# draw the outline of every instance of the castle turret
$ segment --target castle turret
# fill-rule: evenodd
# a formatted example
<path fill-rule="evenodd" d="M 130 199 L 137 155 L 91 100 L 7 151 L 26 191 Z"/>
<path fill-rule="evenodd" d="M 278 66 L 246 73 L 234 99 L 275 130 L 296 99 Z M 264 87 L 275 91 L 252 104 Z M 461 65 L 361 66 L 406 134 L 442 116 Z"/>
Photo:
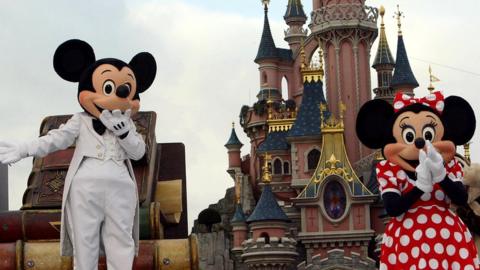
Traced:
<path fill-rule="evenodd" d="M 315 39 L 319 39 L 325 56 L 325 68 L 328 110 L 336 115 L 340 114 L 338 104 L 343 103 L 349 108 L 345 116 L 345 134 L 348 156 L 352 162 L 356 162 L 372 152 L 363 146 L 356 136 L 355 128 L 356 116 L 361 106 L 367 101 L 371 100 L 370 57 L 371 46 L 378 34 L 377 25 L 378 12 L 376 8 L 365 5 L 365 0 L 334 1 L 326 0 L 314 0 L 313 5 L 314 9 L 311 16 L 310 30 Z"/>
<path fill-rule="evenodd" d="M 385 9 L 382 5 L 379 10 L 379 13 L 381 17 L 381 22 L 379 40 L 377 52 L 372 67 L 377 71 L 377 75 L 378 87 L 372 91 L 376 94 L 375 98 L 386 100 L 388 102 L 393 103 L 394 95 L 393 91 L 390 86 L 393 70 L 395 66 L 395 62 L 391 53 L 388 43 L 385 31 L 384 17 Z"/>
<path fill-rule="evenodd" d="M 271 156 L 265 153 L 263 172 L 263 191 L 259 200 L 253 212 L 247 220 L 253 235 L 243 243 L 244 248 L 242 258 L 246 265 L 251 269 L 259 270 L 268 269 L 289 269 L 293 264 L 298 254 L 296 251 L 296 241 L 289 237 L 288 225 L 289 219 L 278 203 L 272 191 L 270 184 L 272 178 L 268 166 Z"/>
<path fill-rule="evenodd" d="M 241 167 L 241 158 L 240 156 L 241 150 L 240 150 L 243 145 L 238 138 L 235 131 L 234 123 L 232 123 L 232 129 L 230 137 L 225 146 L 228 150 L 229 167 L 227 171 L 228 172 L 233 175 L 236 172 L 240 171 Z"/>
<path fill-rule="evenodd" d="M 286 23 L 289 27 L 285 32 L 285 41 L 287 41 L 290 47 L 294 53 L 298 51 L 302 41 L 306 38 L 307 34 L 307 30 L 303 28 L 303 26 L 307 20 L 307 16 L 305 14 L 301 0 L 289 0 L 284 18 Z"/>
<path fill-rule="evenodd" d="M 394 94 L 399 91 L 412 95 L 414 96 L 413 89 L 419 86 L 419 85 L 412 71 L 407 54 L 404 43 L 403 36 L 401 29 L 401 17 L 403 14 L 399 9 L 396 13 L 398 22 L 397 24 L 399 29 L 398 32 L 397 50 L 396 59 L 395 69 L 392 77 L 391 86 L 395 92 Z"/>

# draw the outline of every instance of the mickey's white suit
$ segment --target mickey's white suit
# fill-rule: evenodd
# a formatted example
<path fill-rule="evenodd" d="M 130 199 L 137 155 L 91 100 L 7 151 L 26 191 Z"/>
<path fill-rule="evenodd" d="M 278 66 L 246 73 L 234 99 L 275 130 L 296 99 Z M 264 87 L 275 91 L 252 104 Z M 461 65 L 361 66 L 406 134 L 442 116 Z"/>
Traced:
<path fill-rule="evenodd" d="M 65 124 L 28 144 L 28 155 L 42 157 L 52 152 L 67 148 L 75 142 L 76 148 L 65 179 L 62 202 L 61 231 L 61 255 L 66 256 L 72 256 L 75 252 L 75 265 L 77 270 L 88 270 L 97 269 L 100 234 L 104 243 L 107 259 L 108 270 L 131 269 L 134 255 L 138 253 L 139 225 L 139 211 L 136 184 L 130 159 L 137 160 L 145 154 L 145 144 L 142 137 L 136 131 L 132 120 L 128 118 L 130 129 L 128 134 L 125 138 L 121 139 L 108 130 L 101 136 L 93 129 L 91 116 L 84 112 L 76 114 Z"/>

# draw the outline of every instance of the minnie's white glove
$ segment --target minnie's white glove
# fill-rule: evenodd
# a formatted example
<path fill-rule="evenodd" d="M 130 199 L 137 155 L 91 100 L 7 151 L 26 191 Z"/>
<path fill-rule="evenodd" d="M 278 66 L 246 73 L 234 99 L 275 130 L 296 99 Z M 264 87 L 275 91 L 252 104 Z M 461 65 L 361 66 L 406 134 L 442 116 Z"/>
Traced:
<path fill-rule="evenodd" d="M 432 176 L 432 180 L 433 184 L 438 183 L 444 180 L 446 175 L 446 171 L 443 158 L 431 143 L 430 141 L 426 141 L 427 151 L 427 156 L 426 165 Z"/>
<path fill-rule="evenodd" d="M 432 192 L 433 188 L 433 186 L 431 174 L 428 168 L 427 167 L 427 155 L 424 150 L 420 150 L 419 153 L 419 164 L 416 168 L 415 170 L 417 175 L 417 178 L 415 183 L 417 188 L 418 188 L 423 191 L 423 192 L 428 193 Z"/>
<path fill-rule="evenodd" d="M 28 152 L 28 145 L 25 143 L 16 143 L 10 142 L 0 141 L 0 162 L 4 164 L 9 164 L 14 163 L 26 157 L 28 157 L 29 153 Z"/>
<path fill-rule="evenodd" d="M 111 113 L 107 110 L 103 110 L 99 118 L 101 122 L 105 125 L 105 127 L 111 131 L 117 136 L 121 136 L 132 130 L 130 114 L 131 116 L 131 109 L 127 109 L 124 114 L 119 110 L 115 110 Z"/>

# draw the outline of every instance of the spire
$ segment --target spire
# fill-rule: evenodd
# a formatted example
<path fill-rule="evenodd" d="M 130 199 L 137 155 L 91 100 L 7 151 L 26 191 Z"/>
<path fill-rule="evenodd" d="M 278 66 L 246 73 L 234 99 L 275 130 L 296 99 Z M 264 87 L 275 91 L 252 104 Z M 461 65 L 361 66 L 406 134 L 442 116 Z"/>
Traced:
<path fill-rule="evenodd" d="M 302 6 L 301 0 L 289 0 L 288 3 L 286 12 L 284 16 L 284 20 L 285 19 L 287 23 L 291 21 L 301 21 L 305 22 L 307 18 L 307 17 L 303 9 L 303 4 Z"/>
<path fill-rule="evenodd" d="M 402 88 L 408 88 L 404 90 L 411 90 L 413 93 L 413 89 L 419 86 L 419 85 L 411 69 L 408 58 L 403 39 L 401 28 L 401 24 L 400 17 L 403 16 L 403 12 L 398 11 L 396 14 L 399 28 L 398 36 L 397 49 L 395 69 L 391 83 L 391 87 L 395 89 Z"/>
<path fill-rule="evenodd" d="M 265 152 L 264 159 L 264 166 L 261 168 L 263 169 L 262 178 L 264 185 L 263 191 L 259 200 L 253 212 L 247 220 L 248 223 L 252 222 L 261 221 L 270 221 L 274 220 L 281 221 L 289 221 L 287 216 L 278 204 L 274 194 L 273 193 L 270 185 L 271 179 L 271 175 L 268 166 L 272 156 Z"/>
<path fill-rule="evenodd" d="M 392 67 L 396 64 L 391 53 L 386 36 L 385 29 L 384 19 L 385 9 L 382 5 L 379 10 L 380 15 L 381 17 L 381 21 L 380 34 L 377 52 L 372 67 L 376 69 L 380 65 L 391 65 Z"/>
<path fill-rule="evenodd" d="M 264 25 L 260 44 L 255 61 L 257 64 L 259 60 L 275 58 L 273 59 L 279 58 L 278 51 L 276 47 L 271 33 L 268 17 L 268 8 L 269 0 L 261 0 L 264 5 L 264 13 L 265 11 L 264 20 Z"/>
<path fill-rule="evenodd" d="M 232 121 L 232 129 L 231 134 L 229 139 L 225 145 L 226 148 L 235 147 L 233 146 L 240 147 L 244 145 L 239 141 L 239 140 L 236 134 L 234 126 L 234 124 Z"/>

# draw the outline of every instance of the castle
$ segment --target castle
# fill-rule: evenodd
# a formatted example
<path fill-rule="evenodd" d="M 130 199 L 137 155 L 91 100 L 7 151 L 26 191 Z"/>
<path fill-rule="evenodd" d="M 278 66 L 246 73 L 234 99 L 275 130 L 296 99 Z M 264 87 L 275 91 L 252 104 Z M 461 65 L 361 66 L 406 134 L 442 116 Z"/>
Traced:
<path fill-rule="evenodd" d="M 290 45 L 288 49 L 277 48 L 271 34 L 268 15 L 269 0 L 263 0 L 265 14 L 262 34 L 258 51 L 254 61 L 258 65 L 260 85 L 256 103 L 241 107 L 240 124 L 250 140 L 249 154 L 241 156 L 242 145 L 233 126 L 227 144 L 229 166 L 227 171 L 236 186 L 228 190 L 225 198 L 201 212 L 193 230 L 199 236 L 201 269 L 338 269 L 376 269 L 380 241 L 384 228 L 385 215 L 374 171 L 375 165 L 382 158 L 380 154 L 364 147 L 356 137 L 355 128 L 356 115 L 362 104 L 374 97 L 392 102 L 396 92 L 401 91 L 411 94 L 418 85 L 409 63 L 401 29 L 401 12 L 397 10 L 398 34 L 396 58 L 392 56 L 386 37 L 383 19 L 386 10 L 365 5 L 365 0 L 313 0 L 310 24 L 306 27 L 307 17 L 300 0 L 289 0 L 284 19 L 288 26 L 284 39 Z M 370 63 L 371 46 L 378 36 L 379 43 L 372 66 Z M 370 66 L 377 71 L 377 87 L 372 92 Z M 288 96 L 282 95 L 282 79 L 287 80 Z"/>

